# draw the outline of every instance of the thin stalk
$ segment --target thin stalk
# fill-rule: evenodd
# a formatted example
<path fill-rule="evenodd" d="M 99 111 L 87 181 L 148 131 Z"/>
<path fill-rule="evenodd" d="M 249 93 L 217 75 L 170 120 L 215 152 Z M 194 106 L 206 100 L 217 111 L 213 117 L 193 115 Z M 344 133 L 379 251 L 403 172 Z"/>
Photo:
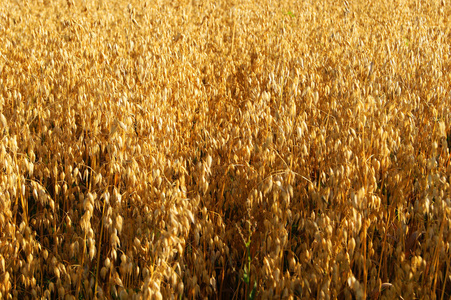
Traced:
<path fill-rule="evenodd" d="M 82 277 L 83 267 L 84 263 L 84 259 L 86 248 L 86 232 L 85 232 L 83 240 L 83 249 L 81 261 L 80 268 L 79 272 L 77 285 L 75 298 L 78 299 L 79 299 L 79 294 Z"/>
<path fill-rule="evenodd" d="M 435 293 L 436 289 L 437 280 L 439 268 L 439 253 L 441 246 L 441 238 L 443 235 L 444 226 L 445 220 L 445 213 L 442 220 L 442 221 L 438 238 L 438 244 L 436 247 L 433 259 L 433 263 L 431 264 L 435 265 L 435 269 L 434 282 L 432 291 Z M 446 276 L 445 279 L 446 281 Z"/>
<path fill-rule="evenodd" d="M 104 225 L 104 218 L 106 202 L 106 196 L 104 196 L 103 207 L 102 212 L 100 234 L 99 240 L 99 244 L 97 250 L 97 260 L 96 267 L 95 286 L 94 293 L 95 297 L 97 295 L 98 281 L 99 270 L 100 262 L 100 258 L 102 242 L 103 237 Z"/>
<path fill-rule="evenodd" d="M 367 237 L 366 239 L 367 233 L 367 222 L 366 218 L 363 223 L 364 228 L 363 229 L 363 261 L 364 267 L 363 265 L 364 285 L 364 299 L 366 299 L 367 293 L 367 266 L 366 262 L 367 256 Z"/>
<path fill-rule="evenodd" d="M 444 298 L 444 295 L 446 286 L 446 282 L 448 277 L 449 271 L 449 256 L 446 261 L 447 266 L 445 274 L 444 281 L 442 289 L 441 300 L 445 299 Z"/>

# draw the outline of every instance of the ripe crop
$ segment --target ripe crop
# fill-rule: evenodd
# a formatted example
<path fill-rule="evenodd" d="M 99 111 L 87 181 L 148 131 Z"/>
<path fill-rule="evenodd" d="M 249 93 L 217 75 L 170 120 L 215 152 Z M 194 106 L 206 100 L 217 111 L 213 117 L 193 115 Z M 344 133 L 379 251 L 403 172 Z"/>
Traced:
<path fill-rule="evenodd" d="M 4 1 L 0 7 L 0 299 L 205 299 L 397 299 L 448 299 L 451 295 L 450 245 L 451 239 L 451 113 L 450 6 L 443 1 L 269 1 L 165 1 L 66 0 Z"/>

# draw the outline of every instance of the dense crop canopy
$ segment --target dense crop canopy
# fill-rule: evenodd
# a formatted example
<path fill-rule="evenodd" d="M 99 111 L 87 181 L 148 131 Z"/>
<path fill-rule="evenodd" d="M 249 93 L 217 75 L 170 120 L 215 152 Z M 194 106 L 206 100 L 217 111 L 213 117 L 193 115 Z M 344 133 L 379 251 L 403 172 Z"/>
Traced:
<path fill-rule="evenodd" d="M 232 0 L 150 1 L 66 0 L 20 1 L 4 0 L 0 5 L 0 299 L 44 298 L 77 299 L 216 299 L 379 299 L 448 299 L 451 295 L 450 245 L 451 239 L 451 97 L 450 23 L 451 7 L 446 1 L 336 1 Z"/>

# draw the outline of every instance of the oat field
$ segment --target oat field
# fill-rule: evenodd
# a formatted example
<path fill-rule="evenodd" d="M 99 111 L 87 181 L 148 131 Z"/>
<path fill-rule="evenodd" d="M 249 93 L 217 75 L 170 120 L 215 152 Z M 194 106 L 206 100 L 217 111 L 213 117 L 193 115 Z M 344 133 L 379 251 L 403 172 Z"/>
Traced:
<path fill-rule="evenodd" d="M 144 1 L 106 0 L 4 0 L 0 5 L 0 299 L 449 299 L 451 295 L 450 245 L 451 241 L 451 21 L 451 3 L 446 0 L 317 1 L 237 0 Z"/>

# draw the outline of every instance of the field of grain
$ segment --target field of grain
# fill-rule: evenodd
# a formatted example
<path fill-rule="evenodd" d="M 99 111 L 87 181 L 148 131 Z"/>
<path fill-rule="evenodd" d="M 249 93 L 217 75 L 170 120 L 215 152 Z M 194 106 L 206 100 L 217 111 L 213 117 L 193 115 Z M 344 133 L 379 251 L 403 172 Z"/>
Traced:
<path fill-rule="evenodd" d="M 451 295 L 450 245 L 451 241 L 451 59 L 451 5 L 448 1 L 398 0 L 366 1 L 204 0 L 177 1 L 51 0 L 38 1 L 6 0 L 0 6 L 0 299 L 322 299 L 449 299 Z"/>

